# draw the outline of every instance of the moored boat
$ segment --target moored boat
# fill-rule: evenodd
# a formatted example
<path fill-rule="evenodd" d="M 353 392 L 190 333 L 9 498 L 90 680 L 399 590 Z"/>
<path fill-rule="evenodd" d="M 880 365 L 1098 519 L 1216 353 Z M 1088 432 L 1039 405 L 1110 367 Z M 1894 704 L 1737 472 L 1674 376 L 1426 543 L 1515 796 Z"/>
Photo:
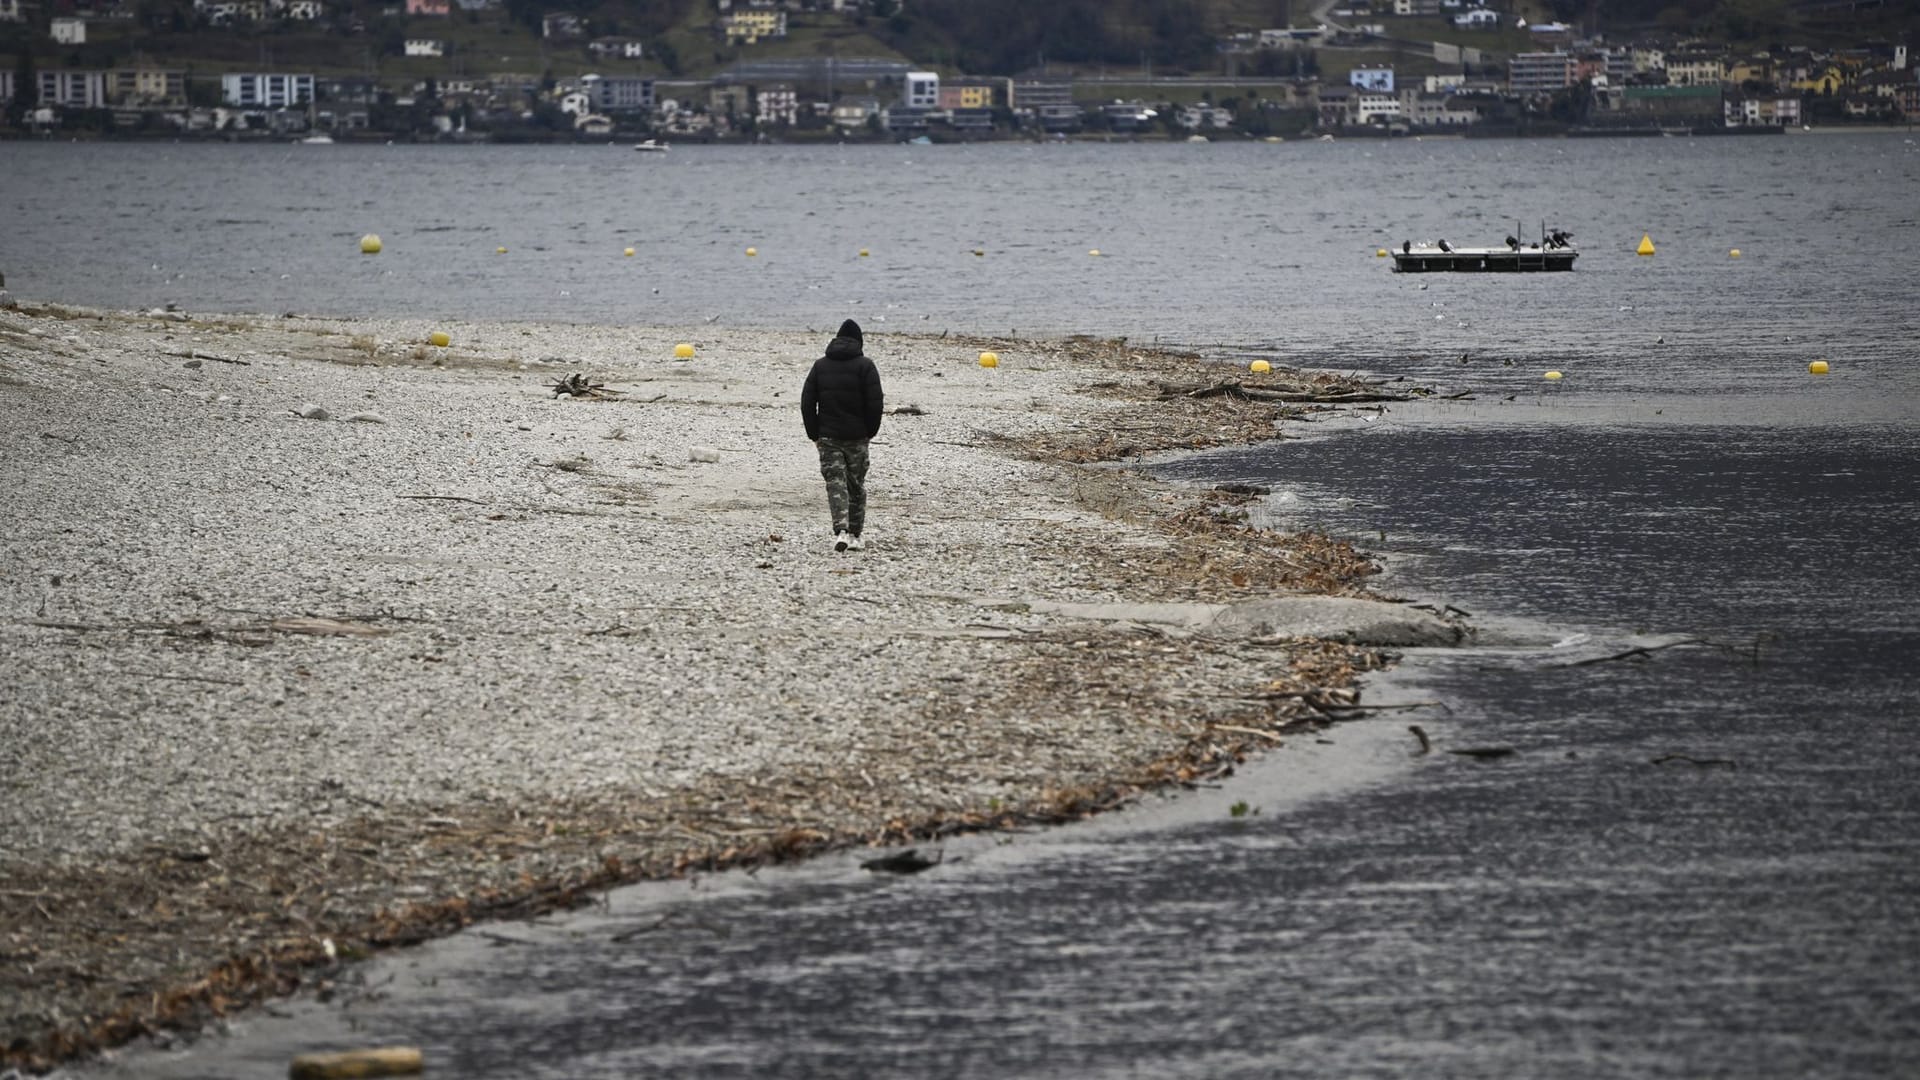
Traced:
<path fill-rule="evenodd" d="M 1571 233 L 1560 230 L 1546 231 L 1543 226 L 1541 242 L 1523 245 L 1515 236 L 1507 236 L 1504 247 L 1453 247 L 1444 238 L 1432 243 L 1404 241 L 1399 250 L 1392 252 L 1396 272 L 1545 272 L 1570 271 L 1578 255 L 1573 246 Z"/>
<path fill-rule="evenodd" d="M 649 138 L 635 145 L 634 150 L 642 152 L 665 152 L 669 150 L 669 144 Z"/>

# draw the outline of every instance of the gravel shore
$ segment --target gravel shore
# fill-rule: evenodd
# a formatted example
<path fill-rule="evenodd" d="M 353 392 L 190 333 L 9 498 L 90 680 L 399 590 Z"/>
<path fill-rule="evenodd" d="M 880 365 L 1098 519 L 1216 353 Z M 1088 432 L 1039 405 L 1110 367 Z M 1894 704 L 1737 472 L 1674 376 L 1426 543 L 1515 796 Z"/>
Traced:
<path fill-rule="evenodd" d="M 868 551 L 835 554 L 816 460 L 796 415 L 799 384 L 831 329 L 790 332 L 114 313 L 31 306 L 0 321 L 0 1002 L 0 1060 L 31 1064 L 213 1013 L 320 976 L 333 959 L 626 879 L 1089 808 L 1128 789 L 1244 753 L 1218 726 L 1278 730 L 1374 660 L 1366 650 L 1270 634 L 1256 647 L 1131 621 L 1064 618 L 1061 605 L 1240 600 L 1294 590 L 1354 592 L 1367 564 L 1345 547 L 1238 525 L 1231 497 L 1168 489 L 1124 470 L 1075 464 L 1136 451 L 1260 438 L 1273 406 L 1232 401 L 1155 405 L 1151 381 L 1217 378 L 1210 364 L 1113 342 L 968 340 L 867 332 L 892 411 L 872 449 Z M 555 396 L 553 383 L 578 371 L 617 396 Z"/>

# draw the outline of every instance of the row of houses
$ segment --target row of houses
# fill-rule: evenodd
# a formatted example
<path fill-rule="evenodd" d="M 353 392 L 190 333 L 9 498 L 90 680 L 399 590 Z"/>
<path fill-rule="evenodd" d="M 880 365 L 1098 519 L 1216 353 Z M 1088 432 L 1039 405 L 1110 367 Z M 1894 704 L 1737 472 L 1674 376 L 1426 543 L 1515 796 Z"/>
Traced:
<path fill-rule="evenodd" d="M 1672 49 L 1641 45 L 1616 47 L 1576 45 L 1514 55 L 1509 62 L 1509 90 L 1517 94 L 1550 93 L 1603 75 L 1614 86 L 1634 84 L 1680 87 L 1701 86 L 1830 95 L 1876 84 L 1893 85 L 1914 80 L 1905 44 L 1831 52 L 1796 49 L 1740 55 L 1721 48 L 1694 46 Z"/>
<path fill-rule="evenodd" d="M 163 109 L 184 107 L 188 103 L 187 78 L 185 71 L 145 67 L 130 67 L 105 70 L 51 69 L 33 72 L 35 99 L 40 106 L 63 109 Z M 220 76 L 221 98 L 225 103 L 239 107 L 276 108 L 304 107 L 315 100 L 315 76 L 307 74 L 253 73 Z M 0 102 L 10 102 L 20 93 L 17 71 L 0 69 Z"/>
<path fill-rule="evenodd" d="M 1324 129 L 1456 130 L 1539 112 L 1541 102 L 1576 86 L 1584 91 L 1585 124 L 1653 123 L 1794 126 L 1807 121 L 1802 99 L 1842 73 L 1850 93 L 1847 114 L 1864 119 L 1920 119 L 1920 88 L 1901 48 L 1887 54 L 1884 69 L 1861 62 L 1838 67 L 1817 59 L 1777 62 L 1767 69 L 1790 78 L 1782 90 L 1755 78 L 1750 61 L 1699 68 L 1689 54 L 1618 48 L 1520 54 L 1503 80 L 1439 74 L 1403 82 L 1391 67 L 1355 67 L 1341 86 L 1308 79 L 1264 83 L 1233 110 L 1207 102 L 1181 106 L 1127 100 L 1085 106 L 1071 76 L 945 77 L 896 62 L 850 60 L 771 67 L 776 78 L 729 74 L 716 81 L 661 84 L 653 77 L 609 74 L 554 80 L 524 74 L 442 79 L 385 89 L 372 77 L 319 78 L 312 74 L 265 72 L 220 75 L 218 101 L 231 111 L 298 114 L 262 121 L 277 130 L 311 120 L 340 130 L 367 126 L 375 103 L 409 105 L 430 97 L 432 109 L 529 120 L 545 105 L 581 135 L 649 128 L 672 134 L 724 137 L 789 128 L 834 128 L 909 136 L 931 131 L 982 135 L 1012 127 L 1061 133 L 1093 128 L 1120 133 L 1166 127 L 1195 132 L 1228 131 L 1248 124 L 1248 110 L 1304 110 Z M 186 73 L 138 65 L 104 70 L 52 69 L 35 72 L 34 98 L 43 110 L 110 109 L 120 124 L 140 123 L 139 110 L 181 110 L 189 101 Z M 19 91 L 14 71 L 0 71 L 0 101 L 12 101 Z M 1671 68 L 1679 57 L 1681 79 L 1654 81 L 1646 74 Z"/>

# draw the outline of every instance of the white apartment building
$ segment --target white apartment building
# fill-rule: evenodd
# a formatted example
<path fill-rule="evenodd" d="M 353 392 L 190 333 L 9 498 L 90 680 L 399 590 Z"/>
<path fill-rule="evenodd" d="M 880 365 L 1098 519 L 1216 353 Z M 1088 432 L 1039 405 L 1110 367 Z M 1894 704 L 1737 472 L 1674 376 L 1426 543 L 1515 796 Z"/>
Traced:
<path fill-rule="evenodd" d="M 303 105 L 314 99 L 314 77 L 310 74 L 295 75 L 256 73 L 226 74 L 221 77 L 222 99 L 226 104 L 242 107 L 282 108 Z"/>
<path fill-rule="evenodd" d="M 905 84 L 902 102 L 909 109 L 934 109 L 938 107 L 939 91 L 939 76 L 936 72 L 912 71 L 905 74 Z"/>

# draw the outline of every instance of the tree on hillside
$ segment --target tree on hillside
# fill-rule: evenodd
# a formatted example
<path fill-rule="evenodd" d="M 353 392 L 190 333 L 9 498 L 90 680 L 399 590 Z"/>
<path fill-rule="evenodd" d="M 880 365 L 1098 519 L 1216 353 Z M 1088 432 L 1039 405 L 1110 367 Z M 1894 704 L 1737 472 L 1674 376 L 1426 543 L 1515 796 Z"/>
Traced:
<path fill-rule="evenodd" d="M 1206 28 L 1205 13 L 1194 0 L 1158 0 L 1152 7 L 1152 53 L 1156 63 L 1166 67 L 1199 68 L 1210 66 L 1214 56 L 1214 39 Z"/>
<path fill-rule="evenodd" d="M 918 0 L 901 11 L 913 15 L 910 27 L 918 36 L 911 42 L 900 39 L 905 27 L 892 22 L 880 32 L 895 47 L 912 46 L 925 53 L 930 46 L 954 57 L 961 68 L 977 73 L 1012 74 L 1044 63 L 1138 65 L 1144 57 L 1164 66 L 1203 66 L 1210 63 L 1214 43 L 1205 24 L 1205 10 L 1198 0 L 1052 0 L 1046 4 L 1026 0 Z"/>
<path fill-rule="evenodd" d="M 620 5 L 621 22 L 630 28 L 630 32 L 639 37 L 651 37 L 665 34 L 683 22 L 699 0 L 647 0 Z"/>

